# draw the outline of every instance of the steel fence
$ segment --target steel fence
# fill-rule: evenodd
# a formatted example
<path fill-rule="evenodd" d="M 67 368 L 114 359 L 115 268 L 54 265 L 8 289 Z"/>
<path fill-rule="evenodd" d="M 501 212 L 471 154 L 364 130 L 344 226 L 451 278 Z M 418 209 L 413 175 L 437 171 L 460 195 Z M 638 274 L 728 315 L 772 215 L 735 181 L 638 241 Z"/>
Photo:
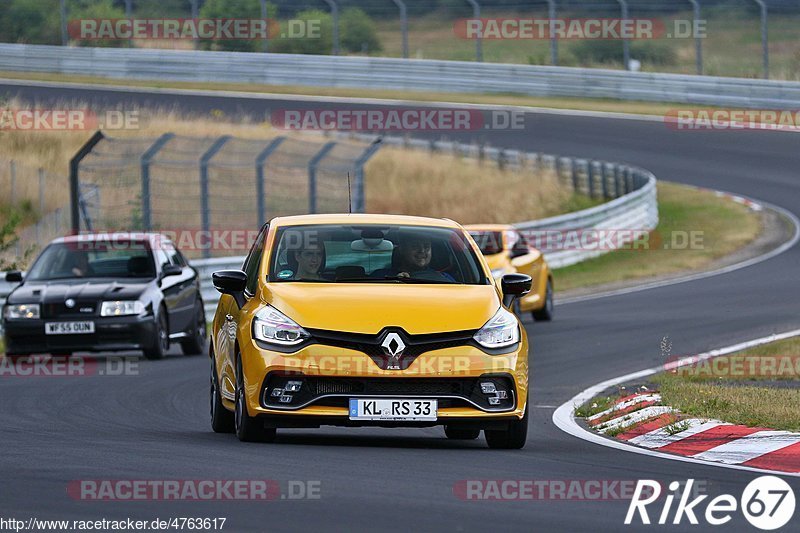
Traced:
<path fill-rule="evenodd" d="M 126 39 L 104 41 L 109 46 L 217 47 L 226 50 L 258 52 L 292 50 L 291 39 L 281 35 L 289 22 L 312 11 L 329 19 L 324 35 L 294 37 L 321 41 L 305 47 L 315 53 L 345 54 L 354 53 L 392 57 L 484 61 L 571 66 L 589 63 L 607 64 L 617 68 L 629 68 L 632 59 L 647 70 L 732 76 L 795 79 L 800 75 L 800 67 L 796 63 L 792 34 L 800 19 L 800 2 L 793 0 L 442 0 L 312 0 L 274 1 L 261 0 L 238 6 L 237 14 L 250 18 L 268 18 L 283 25 L 281 33 L 262 39 L 232 41 L 195 39 L 172 42 L 165 40 L 147 43 Z M 551 35 L 515 41 L 513 47 L 485 32 L 474 38 L 463 38 L 455 29 L 459 19 L 530 18 L 543 21 L 587 18 L 655 19 L 667 27 L 673 27 L 676 19 L 708 31 L 680 34 L 664 31 L 654 47 L 631 39 L 619 39 L 611 54 L 600 57 L 573 39 Z M 75 34 L 76 22 L 95 13 L 114 19 L 129 18 L 146 19 L 173 18 L 184 19 L 213 16 L 212 11 L 204 10 L 205 0 L 183 1 L 182 8 L 151 1 L 122 0 L 110 11 L 93 11 L 77 0 L 40 0 L 34 8 L 48 15 L 58 12 L 60 23 L 57 32 L 49 20 L 38 28 L 0 30 L 0 38 L 10 42 L 29 42 L 33 44 L 91 45 L 92 41 L 83 42 Z M 374 32 L 371 37 L 362 35 L 363 28 L 350 27 L 346 13 L 354 7 L 363 10 L 373 20 Z"/>
<path fill-rule="evenodd" d="M 336 212 L 364 212 L 364 166 L 380 145 L 373 136 L 369 140 L 339 141 L 277 137 L 266 139 L 245 139 L 228 136 L 208 138 L 177 136 L 170 133 L 154 138 L 114 138 L 97 133 L 75 160 L 70 186 L 78 189 L 73 206 L 72 231 L 160 231 L 180 238 L 178 244 L 191 256 L 229 255 L 247 248 L 247 235 L 272 217 L 295 214 Z"/>
<path fill-rule="evenodd" d="M 552 97 L 604 98 L 773 109 L 797 109 L 800 104 L 800 83 L 749 79 L 576 68 L 423 60 L 408 61 L 402 59 L 194 51 L 109 49 L 0 44 L 0 70 L 75 74 L 116 78 L 206 82 L 228 81 L 277 85 L 297 85 L 437 92 L 442 93 L 497 93 Z"/>
<path fill-rule="evenodd" d="M 0 251 L 0 264 L 11 265 L 23 265 L 36 254 L 47 242 L 69 230 L 69 217 L 68 200 L 63 194 L 66 178 L 33 166 L 16 161 L 0 159 L 0 191 L 4 191 L 8 212 L 4 217 L 8 223 L 8 216 L 17 217 L 19 230 L 14 232 L 14 241 Z"/>

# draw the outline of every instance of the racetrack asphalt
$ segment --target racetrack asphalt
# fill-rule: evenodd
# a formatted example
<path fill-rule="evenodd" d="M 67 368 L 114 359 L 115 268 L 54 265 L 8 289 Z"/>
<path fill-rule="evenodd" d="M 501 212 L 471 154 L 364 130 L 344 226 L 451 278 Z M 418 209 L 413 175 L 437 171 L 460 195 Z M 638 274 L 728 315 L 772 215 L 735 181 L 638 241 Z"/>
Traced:
<path fill-rule="evenodd" d="M 671 356 L 693 354 L 757 337 L 800 327 L 798 270 L 800 250 L 797 246 L 770 260 L 720 276 L 645 291 L 559 306 L 553 323 L 525 323 L 532 343 L 532 418 L 527 447 L 520 451 L 487 450 L 483 440 L 464 442 L 445 440 L 441 429 L 353 429 L 283 430 L 274 445 L 241 444 L 232 436 L 211 433 L 208 412 L 208 358 L 173 355 L 162 361 L 138 361 L 138 375 L 47 378 L 3 377 L 0 389 L 0 512 L 2 516 L 75 519 L 131 517 L 144 520 L 182 516 L 227 517 L 226 530 L 292 530 L 621 531 L 629 501 L 462 501 L 453 492 L 459 480 L 516 479 L 559 480 L 701 480 L 712 497 L 728 492 L 736 497 L 757 474 L 659 459 L 594 445 L 561 432 L 551 423 L 553 409 L 587 387 L 610 378 L 663 363 L 660 342 L 665 335 L 673 342 Z M 495 146 L 620 161 L 644 167 L 662 179 L 744 194 L 800 214 L 799 137 L 793 134 L 759 131 L 675 131 L 658 121 L 529 112 L 522 131 L 467 132 L 449 136 L 455 140 L 489 140 Z M 75 501 L 66 492 L 69 481 L 85 479 L 239 479 L 320 480 L 321 499 L 265 502 L 99 502 Z M 269 109 L 320 108 L 320 103 L 275 99 L 153 94 L 93 88 L 22 87 L 0 82 L 0 92 L 40 106 L 71 99 L 94 105 L 136 104 L 207 113 L 211 109 L 262 116 Z M 704 530 L 683 520 L 680 526 L 637 526 L 628 529 Z M 751 526 L 737 513 L 725 530 L 746 530 Z M 800 478 L 785 478 L 800 496 Z M 661 506 L 650 514 L 657 520 Z M 331 108 L 349 105 L 337 101 Z"/>

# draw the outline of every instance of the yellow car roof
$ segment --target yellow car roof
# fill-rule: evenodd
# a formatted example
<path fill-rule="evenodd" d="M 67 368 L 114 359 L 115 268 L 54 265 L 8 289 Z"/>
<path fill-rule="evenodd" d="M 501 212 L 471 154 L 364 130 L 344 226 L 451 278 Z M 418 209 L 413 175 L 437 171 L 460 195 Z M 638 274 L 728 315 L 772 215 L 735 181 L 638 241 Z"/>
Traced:
<path fill-rule="evenodd" d="M 465 225 L 464 229 L 468 230 L 479 231 L 497 231 L 514 230 L 513 226 L 506 224 L 472 224 L 470 225 Z"/>
<path fill-rule="evenodd" d="M 458 224 L 452 220 L 404 215 L 372 214 L 348 214 L 320 214 L 277 217 L 270 221 L 270 226 L 290 226 L 320 224 L 340 224 L 344 225 L 367 224 L 408 225 L 429 226 L 451 228 L 461 228 Z"/>

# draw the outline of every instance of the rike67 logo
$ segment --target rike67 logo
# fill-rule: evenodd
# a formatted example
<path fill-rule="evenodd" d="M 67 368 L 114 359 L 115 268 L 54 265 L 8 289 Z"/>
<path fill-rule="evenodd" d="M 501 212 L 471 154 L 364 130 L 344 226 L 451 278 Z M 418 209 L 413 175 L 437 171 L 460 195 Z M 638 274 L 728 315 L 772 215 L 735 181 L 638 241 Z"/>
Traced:
<path fill-rule="evenodd" d="M 776 530 L 789 523 L 794 514 L 796 502 L 794 493 L 790 485 L 780 478 L 773 476 L 762 476 L 751 481 L 744 490 L 739 500 L 729 494 L 722 494 L 706 502 L 708 495 L 693 495 L 694 480 L 690 479 L 684 484 L 675 481 L 669 484 L 669 489 L 659 513 L 651 517 L 647 510 L 658 512 L 658 504 L 652 505 L 662 496 L 662 485 L 654 480 L 639 480 L 625 518 L 625 524 L 639 523 L 649 525 L 654 522 L 660 525 L 670 524 L 675 525 L 682 524 L 684 520 L 693 525 L 701 524 L 699 518 L 704 520 L 706 524 L 716 526 L 727 524 L 740 511 L 751 525 L 762 530 Z M 673 511 L 674 500 L 678 501 Z M 678 492 L 683 485 L 683 491 Z"/>

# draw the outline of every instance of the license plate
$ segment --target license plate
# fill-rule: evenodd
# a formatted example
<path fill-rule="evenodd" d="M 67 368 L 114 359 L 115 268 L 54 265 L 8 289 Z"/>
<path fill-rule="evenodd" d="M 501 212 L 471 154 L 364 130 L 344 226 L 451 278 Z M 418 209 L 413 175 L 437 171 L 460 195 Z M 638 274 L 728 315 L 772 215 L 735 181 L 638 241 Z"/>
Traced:
<path fill-rule="evenodd" d="M 351 398 L 349 402 L 349 419 L 354 420 L 398 420 L 421 421 L 435 421 L 437 417 L 437 400 L 433 399 L 361 399 Z"/>
<path fill-rule="evenodd" d="M 91 321 L 82 321 L 78 322 L 61 322 L 45 323 L 45 333 L 48 335 L 76 334 L 91 334 L 95 332 L 95 324 Z"/>

